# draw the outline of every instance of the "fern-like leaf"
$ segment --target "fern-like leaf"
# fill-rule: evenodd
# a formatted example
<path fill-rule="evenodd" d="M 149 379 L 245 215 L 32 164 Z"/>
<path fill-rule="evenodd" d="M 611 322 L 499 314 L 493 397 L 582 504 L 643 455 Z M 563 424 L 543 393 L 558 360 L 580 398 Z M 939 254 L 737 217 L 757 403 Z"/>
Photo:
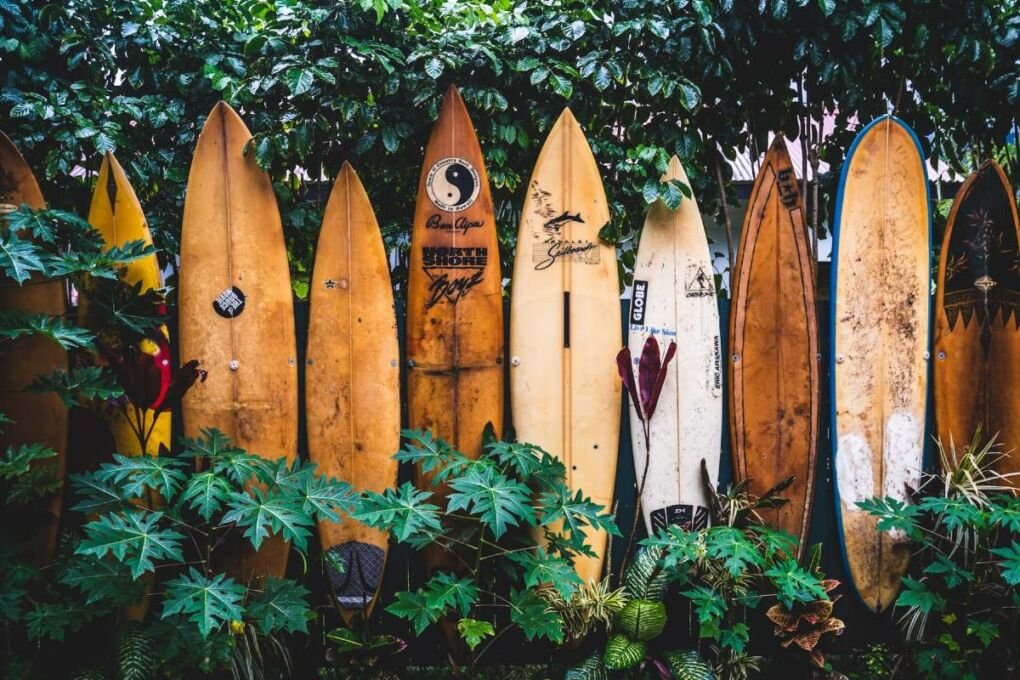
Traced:
<path fill-rule="evenodd" d="M 117 680 L 146 680 L 153 675 L 155 668 L 155 656 L 153 652 L 153 642 L 137 622 L 129 622 L 119 631 L 116 642 Z"/>
<path fill-rule="evenodd" d="M 668 582 L 668 574 L 662 567 L 661 561 L 665 552 L 663 548 L 656 546 L 647 546 L 638 551 L 626 572 L 624 579 L 624 586 L 627 593 L 631 598 L 655 601 L 659 601 L 664 597 Z"/>

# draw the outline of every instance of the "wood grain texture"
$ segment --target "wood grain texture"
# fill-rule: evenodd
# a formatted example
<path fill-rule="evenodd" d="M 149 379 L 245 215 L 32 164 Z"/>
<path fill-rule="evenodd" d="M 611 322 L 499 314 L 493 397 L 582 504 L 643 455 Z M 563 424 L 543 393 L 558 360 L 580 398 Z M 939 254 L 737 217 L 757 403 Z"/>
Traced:
<path fill-rule="evenodd" d="M 211 112 L 200 135 L 190 172 L 183 217 L 179 293 L 181 361 L 198 359 L 209 378 L 195 385 L 183 400 L 182 415 L 186 437 L 198 437 L 202 428 L 217 427 L 243 449 L 271 460 L 295 458 L 297 445 L 297 382 L 296 345 L 289 271 L 279 212 L 269 178 L 244 151 L 251 136 L 240 117 L 222 101 Z M 270 537 L 257 552 L 237 542 L 223 557 L 222 564 L 231 574 L 246 581 L 256 577 L 284 575 L 290 545 L 278 537 Z M 244 295 L 244 307 L 231 318 L 216 311 L 214 301 L 227 313 L 231 308 L 230 292 Z"/>
<path fill-rule="evenodd" d="M 619 288 L 615 248 L 602 242 L 597 234 L 611 219 L 601 179 L 587 140 L 572 113 L 566 108 L 552 128 L 538 158 L 527 190 L 518 236 L 511 301 L 511 400 L 514 426 L 519 441 L 536 444 L 564 461 L 568 485 L 610 510 L 615 486 L 619 438 L 621 385 L 614 360 L 624 341 L 619 324 Z M 587 536 L 598 557 L 577 559 L 578 575 L 587 580 L 601 579 L 608 536 L 602 531 Z"/>
<path fill-rule="evenodd" d="M 139 240 L 151 246 L 153 242 L 141 205 L 122 167 L 109 151 L 101 164 L 87 220 L 100 234 L 108 247 L 121 247 L 130 242 Z M 129 284 L 142 283 L 142 290 L 161 289 L 164 284 L 157 256 L 153 254 L 128 263 L 123 270 L 122 277 Z M 142 454 L 138 439 L 124 414 L 118 410 L 110 410 L 108 418 L 117 452 L 124 455 L 137 456 Z M 143 425 L 148 430 L 155 416 L 156 422 L 144 453 L 157 456 L 161 445 L 171 447 L 171 414 L 168 410 L 157 416 L 151 411 L 145 411 Z M 80 307 L 87 323 L 87 299 L 83 294 Z M 150 353 L 157 350 L 155 343 L 145 342 L 142 348 Z M 168 330 L 163 326 L 163 334 L 168 338 Z"/>
<path fill-rule="evenodd" d="M 408 417 L 410 427 L 429 430 L 472 458 L 480 455 L 484 428 L 490 421 L 498 434 L 503 430 L 503 330 L 502 281 L 493 208 L 482 154 L 468 113 L 455 86 L 447 92 L 426 149 L 419 185 L 410 252 L 406 332 Z M 436 550 L 426 550 L 425 559 L 428 569 L 455 566 L 457 560 Z M 421 489 L 437 491 L 419 468 L 416 482 Z M 440 499 L 446 490 L 438 489 Z"/>
<path fill-rule="evenodd" d="M 730 325 L 729 392 L 730 429 L 736 479 L 751 479 L 750 492 L 759 496 L 791 475 L 796 479 L 781 495 L 789 501 L 778 509 L 761 512 L 767 524 L 795 535 L 803 548 L 810 522 L 818 430 L 819 388 L 818 342 L 813 270 L 798 185 L 782 135 L 777 135 L 760 166 L 745 215 L 733 278 Z"/>
<path fill-rule="evenodd" d="M 718 480 L 723 418 L 720 328 L 716 291 L 707 237 L 695 197 L 684 198 L 676 211 L 658 201 L 650 207 L 641 234 L 634 271 L 634 282 L 629 323 L 629 345 L 635 364 L 649 335 L 655 335 L 663 354 L 671 341 L 677 343 L 679 353 L 670 365 L 650 427 L 651 448 L 646 457 L 642 423 L 633 406 L 629 409 L 636 476 L 640 483 L 648 460 L 648 472 L 642 497 L 642 512 L 649 534 L 671 523 L 695 527 L 708 526 L 708 504 L 699 466 L 703 458 L 716 484 Z M 690 183 L 678 158 L 674 156 L 663 179 Z"/>
<path fill-rule="evenodd" d="M 1020 473 L 1020 332 L 1020 228 L 1010 183 L 1001 167 L 990 159 L 969 177 L 957 193 L 949 215 L 941 249 L 935 307 L 933 380 L 937 434 L 945 447 L 954 444 L 960 454 L 980 426 L 983 442 L 995 434 L 1005 456 L 997 466 L 1001 473 Z M 1020 488 L 1020 479 L 1012 478 L 1013 485 Z"/>
<path fill-rule="evenodd" d="M 920 480 L 925 433 L 930 280 L 929 268 L 930 230 L 925 165 L 913 133 L 898 118 L 881 117 L 859 134 L 844 164 L 837 206 L 832 273 L 832 365 L 834 468 L 838 515 L 845 558 L 854 588 L 867 606 L 877 612 L 892 606 L 908 564 L 910 547 L 902 536 L 877 531 L 877 519 L 857 507 L 856 503 L 878 495 L 907 500 L 906 485 L 916 489 Z"/>
<path fill-rule="evenodd" d="M 67 355 L 59 345 L 42 336 L 29 336 L 13 340 L 0 341 L 0 412 L 15 422 L 1 426 L 0 450 L 24 444 L 41 443 L 53 449 L 58 455 L 39 464 L 51 466 L 53 474 L 62 481 L 65 475 L 68 427 L 68 410 L 54 393 L 31 393 L 25 389 L 36 377 L 67 369 Z M 26 557 L 32 564 L 41 565 L 49 561 L 56 547 L 63 496 L 60 492 L 27 508 L 15 526 L 4 527 L 13 536 L 25 541 Z M 32 171 L 9 138 L 0 132 L 0 218 L 24 204 L 34 209 L 45 209 L 45 202 Z M 37 275 L 20 285 L 0 275 L 0 311 L 16 310 L 34 314 L 62 315 L 66 313 L 65 284 L 62 280 L 50 280 Z"/>
<path fill-rule="evenodd" d="M 344 162 L 327 203 L 318 242 L 310 289 L 310 314 L 305 375 L 306 423 L 309 455 L 321 474 L 348 482 L 358 491 L 382 492 L 396 483 L 397 463 L 392 456 L 400 446 L 400 394 L 397 329 L 388 262 L 381 235 L 369 198 L 353 167 Z M 346 517 L 340 522 L 320 521 L 318 531 L 324 553 L 352 543 L 373 546 L 382 552 L 382 561 L 362 560 L 341 549 L 346 573 L 336 575 L 335 593 L 343 616 L 350 622 L 357 609 L 369 616 L 377 598 L 388 545 L 388 534 Z M 366 581 L 364 590 L 373 593 L 358 603 L 359 588 L 342 587 L 351 578 Z"/>

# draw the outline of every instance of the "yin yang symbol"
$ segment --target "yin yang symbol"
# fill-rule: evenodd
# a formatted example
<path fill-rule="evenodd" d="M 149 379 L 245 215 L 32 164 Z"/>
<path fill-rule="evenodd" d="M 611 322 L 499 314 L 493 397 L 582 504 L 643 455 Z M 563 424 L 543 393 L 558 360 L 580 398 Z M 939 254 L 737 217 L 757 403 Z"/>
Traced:
<path fill-rule="evenodd" d="M 477 199 L 480 189 L 480 179 L 477 171 L 465 158 L 449 157 L 440 160 L 431 167 L 426 178 L 426 187 L 429 198 L 438 209 L 449 212 L 460 212 L 471 206 Z"/>

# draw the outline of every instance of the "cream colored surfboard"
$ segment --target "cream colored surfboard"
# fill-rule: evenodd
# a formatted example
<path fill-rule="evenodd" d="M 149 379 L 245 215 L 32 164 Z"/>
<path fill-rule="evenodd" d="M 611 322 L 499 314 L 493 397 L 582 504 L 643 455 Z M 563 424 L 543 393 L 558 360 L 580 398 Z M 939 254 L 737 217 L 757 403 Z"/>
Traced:
<path fill-rule="evenodd" d="M 536 444 L 564 461 L 569 486 L 611 510 L 615 485 L 620 421 L 621 384 L 614 360 L 623 343 L 620 321 L 619 288 L 615 248 L 599 241 L 598 233 L 609 220 L 609 211 L 598 169 L 582 130 L 568 108 L 552 128 L 537 161 L 528 189 L 520 223 L 511 299 L 511 399 L 513 422 L 519 441 Z M 599 557 L 578 559 L 578 572 L 585 580 L 601 578 L 608 535 L 599 531 L 587 537 Z"/>
<path fill-rule="evenodd" d="M 322 474 L 350 483 L 355 490 L 381 493 L 396 483 L 397 463 L 392 457 L 400 446 L 400 393 L 397 330 L 389 268 L 381 234 L 367 194 L 352 166 L 344 162 L 325 209 L 310 286 L 310 315 L 305 374 L 306 420 L 309 456 Z M 326 560 L 325 566 L 339 610 L 349 622 L 357 611 L 369 616 L 378 596 L 388 548 L 388 535 L 345 516 L 342 522 L 320 521 L 319 535 Z"/>
<path fill-rule="evenodd" d="M 706 527 L 710 517 L 699 465 L 704 458 L 714 484 L 718 481 L 723 414 L 720 327 L 714 279 L 707 237 L 695 198 L 685 198 L 675 212 L 659 200 L 650 207 L 640 238 L 634 273 L 634 282 L 629 318 L 629 346 L 636 369 L 647 337 L 654 334 L 663 356 L 671 342 L 676 342 L 679 350 L 669 368 L 650 427 L 650 448 L 647 452 L 641 421 L 632 405 L 630 409 L 632 446 L 637 481 L 646 480 L 640 506 L 649 534 L 673 524 L 697 529 Z M 690 184 L 678 158 L 674 156 L 663 178 Z"/>
<path fill-rule="evenodd" d="M 910 546 L 905 537 L 877 531 L 877 518 L 860 509 L 856 503 L 876 496 L 907 500 L 907 486 L 916 489 L 920 482 L 925 437 L 931 280 L 929 208 L 925 165 L 917 139 L 903 122 L 887 115 L 869 124 L 854 142 L 845 161 L 837 200 L 832 273 L 832 393 L 835 486 L 844 554 L 853 586 L 865 604 L 876 612 L 893 605 L 909 560 Z"/>
<path fill-rule="evenodd" d="M 297 453 L 297 359 L 289 269 L 280 216 L 270 179 L 245 149 L 252 136 L 238 115 L 222 101 L 213 108 L 200 135 L 190 172 L 183 217 L 179 290 L 180 352 L 182 361 L 197 359 L 209 377 L 196 385 L 184 396 L 182 412 L 185 435 L 198 437 L 202 428 L 217 427 L 239 446 L 263 458 L 293 460 Z M 219 549 L 221 567 L 244 581 L 259 577 L 284 575 L 290 546 L 278 536 L 271 536 L 257 552 L 240 542 Z"/>

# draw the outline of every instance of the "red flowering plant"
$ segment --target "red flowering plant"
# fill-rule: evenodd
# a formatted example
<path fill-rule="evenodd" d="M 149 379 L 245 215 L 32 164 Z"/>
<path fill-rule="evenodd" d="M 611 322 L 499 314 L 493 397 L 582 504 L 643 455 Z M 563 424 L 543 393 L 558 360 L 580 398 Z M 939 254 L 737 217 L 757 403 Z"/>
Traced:
<path fill-rule="evenodd" d="M 645 461 L 644 470 L 639 485 L 634 517 L 623 562 L 620 572 L 624 572 L 627 556 L 632 548 L 641 511 L 641 504 L 650 462 L 650 423 L 656 409 L 662 389 L 666 379 L 669 365 L 675 356 L 676 348 L 676 341 L 671 341 L 664 356 L 661 355 L 659 345 L 654 335 L 649 335 L 644 344 L 635 375 L 633 358 L 629 347 L 625 347 L 616 355 L 617 367 L 621 378 L 628 391 L 631 403 L 641 421 L 645 444 Z"/>

